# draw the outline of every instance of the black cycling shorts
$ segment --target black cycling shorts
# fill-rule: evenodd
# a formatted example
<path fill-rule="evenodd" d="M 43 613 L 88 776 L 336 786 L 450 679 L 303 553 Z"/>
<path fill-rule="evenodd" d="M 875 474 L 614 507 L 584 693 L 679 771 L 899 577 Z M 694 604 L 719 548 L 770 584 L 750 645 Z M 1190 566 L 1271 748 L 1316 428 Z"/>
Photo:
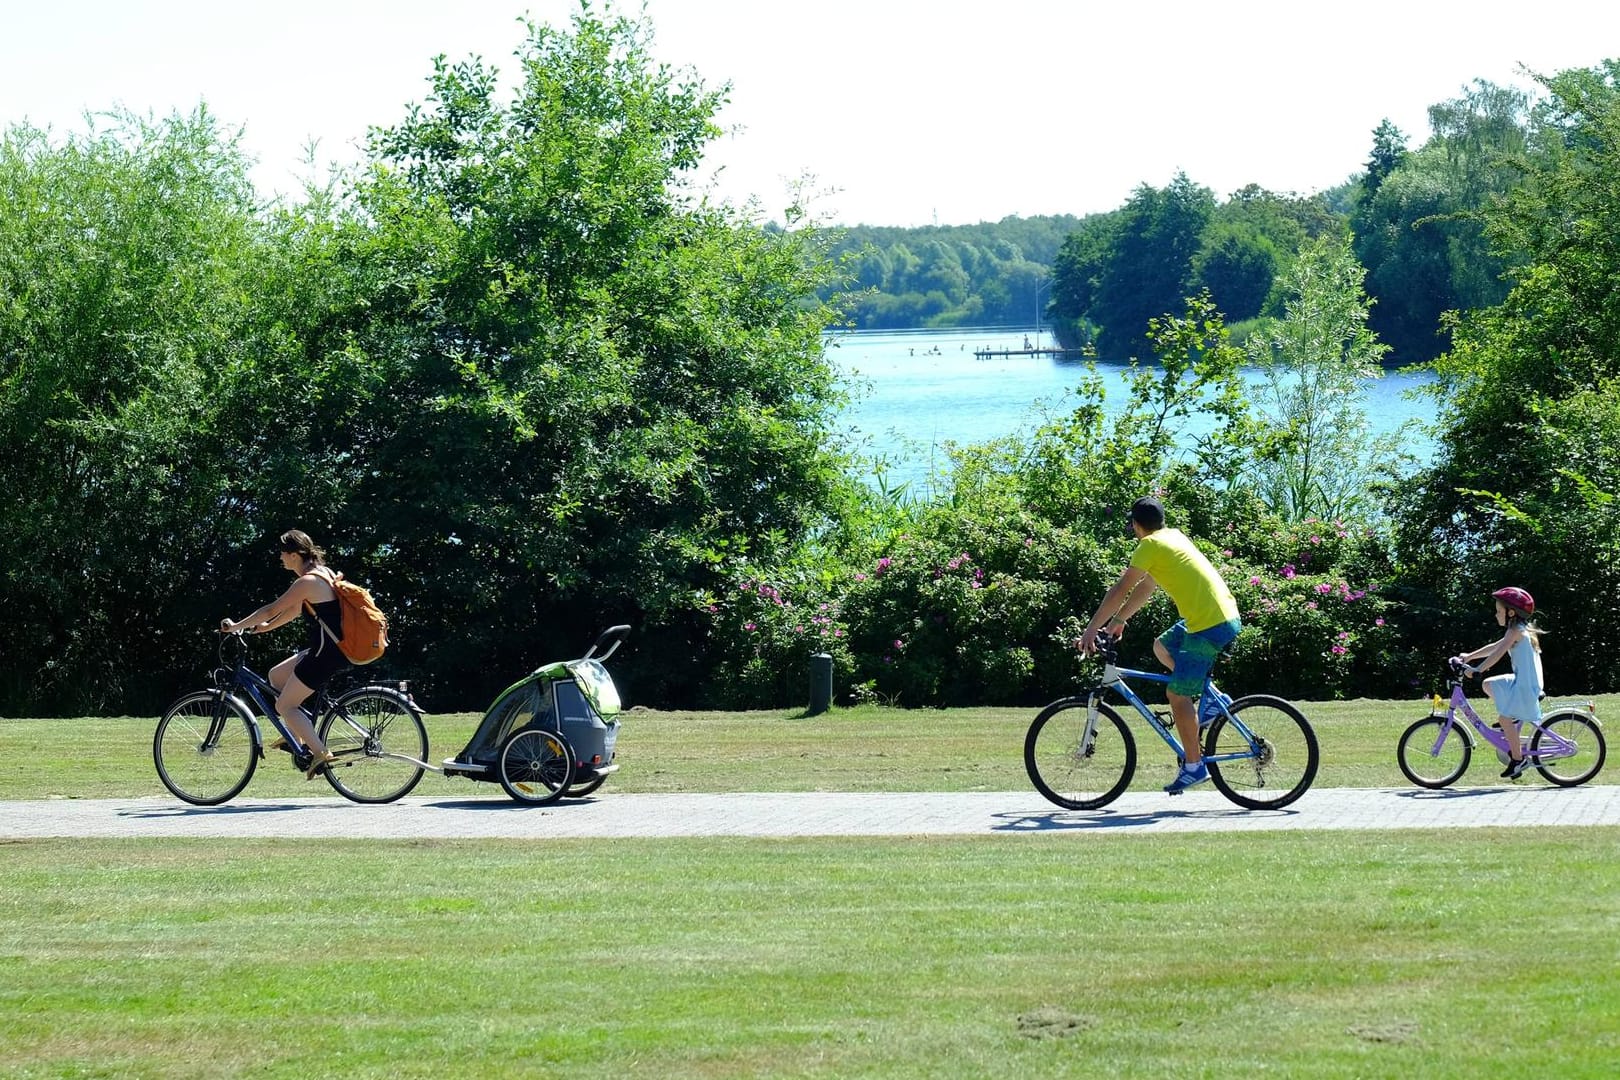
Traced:
<path fill-rule="evenodd" d="M 293 671 L 296 678 L 313 691 L 319 691 L 335 674 L 352 666 L 336 643 L 325 637 L 318 649 L 305 649 L 301 655 Z"/>

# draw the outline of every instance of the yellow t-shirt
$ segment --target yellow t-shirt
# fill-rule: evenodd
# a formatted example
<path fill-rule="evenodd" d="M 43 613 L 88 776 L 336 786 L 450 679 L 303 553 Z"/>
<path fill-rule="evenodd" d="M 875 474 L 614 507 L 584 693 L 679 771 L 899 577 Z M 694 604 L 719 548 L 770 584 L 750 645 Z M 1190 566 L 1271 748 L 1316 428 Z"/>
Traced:
<path fill-rule="evenodd" d="M 1221 576 L 1186 535 L 1174 528 L 1162 528 L 1140 539 L 1128 565 L 1147 573 L 1170 597 L 1190 633 L 1197 633 L 1239 617 L 1238 605 Z"/>

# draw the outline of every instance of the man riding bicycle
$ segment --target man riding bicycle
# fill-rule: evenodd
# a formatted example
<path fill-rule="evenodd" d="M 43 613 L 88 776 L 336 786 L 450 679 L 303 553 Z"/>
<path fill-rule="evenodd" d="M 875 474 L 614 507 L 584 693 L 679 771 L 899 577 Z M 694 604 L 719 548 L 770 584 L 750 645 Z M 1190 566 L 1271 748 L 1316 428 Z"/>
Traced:
<path fill-rule="evenodd" d="M 1096 652 L 1098 633 L 1107 628 L 1114 637 L 1121 636 L 1129 619 L 1148 601 L 1157 587 L 1165 590 L 1182 618 L 1154 642 L 1154 654 L 1172 674 L 1166 692 L 1185 759 L 1175 779 L 1164 790 L 1174 795 L 1209 779 L 1198 737 L 1197 701 L 1219 654 L 1237 637 L 1242 627 L 1236 602 L 1219 572 L 1181 530 L 1165 527 L 1165 511 L 1159 500 L 1146 496 L 1135 501 L 1130 512 L 1131 529 L 1138 543 L 1127 568 L 1107 593 L 1078 643 L 1082 653 Z"/>

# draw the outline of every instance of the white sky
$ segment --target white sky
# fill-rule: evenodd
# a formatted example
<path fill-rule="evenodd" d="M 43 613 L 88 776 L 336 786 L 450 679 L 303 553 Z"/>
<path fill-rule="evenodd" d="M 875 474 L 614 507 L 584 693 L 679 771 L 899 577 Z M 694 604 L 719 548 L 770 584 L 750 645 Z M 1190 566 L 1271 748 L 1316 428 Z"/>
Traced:
<path fill-rule="evenodd" d="M 963 224 L 1015 214 L 1089 213 L 1118 207 L 1140 182 L 1163 187 L 1179 169 L 1223 198 L 1247 183 L 1304 194 L 1333 186 L 1362 167 L 1377 123 L 1388 116 L 1418 145 L 1428 134 L 1426 110 L 1476 78 L 1528 87 L 1521 65 L 1546 74 L 1620 55 L 1620 5 L 1613 0 L 1326 2 L 1319 0 L 800 0 L 645 0 L 660 60 L 693 68 L 708 85 L 732 82 L 732 102 L 718 119 L 735 132 L 714 145 L 709 158 L 717 195 L 738 203 L 757 195 L 764 215 L 778 217 L 793 177 L 814 175 L 818 215 L 845 224 Z M 242 126 L 261 192 L 298 192 L 305 143 L 320 139 L 319 161 L 354 161 L 368 125 L 390 126 L 427 93 L 432 57 L 481 55 L 515 81 L 520 14 L 565 27 L 578 0 L 0 0 L 0 127 L 26 121 L 62 132 L 84 129 L 83 113 L 119 105 L 162 115 L 203 102 L 229 126 Z"/>

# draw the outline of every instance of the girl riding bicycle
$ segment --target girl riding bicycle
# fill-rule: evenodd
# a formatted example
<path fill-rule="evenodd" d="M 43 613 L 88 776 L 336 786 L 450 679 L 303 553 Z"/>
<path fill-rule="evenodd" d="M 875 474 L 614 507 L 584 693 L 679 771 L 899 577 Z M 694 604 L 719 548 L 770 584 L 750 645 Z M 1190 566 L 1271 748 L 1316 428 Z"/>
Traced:
<path fill-rule="evenodd" d="M 342 632 L 338 598 L 331 584 L 333 573 L 324 563 L 324 553 L 302 530 L 291 529 L 280 536 L 277 549 L 283 566 L 298 577 L 283 595 L 239 621 L 221 620 L 221 633 L 251 632 L 262 633 L 286 624 L 304 612 L 309 628 L 306 648 L 271 668 L 268 678 L 277 693 L 276 712 L 286 726 L 314 755 L 306 778 L 315 779 L 334 758 L 316 733 L 314 725 L 300 707 L 336 673 L 351 666 L 337 644 Z"/>
<path fill-rule="evenodd" d="M 1498 713 L 1500 725 L 1508 745 L 1510 761 L 1501 776 L 1516 780 L 1528 767 L 1520 737 L 1519 724 L 1526 721 L 1541 721 L 1542 715 L 1540 705 L 1544 682 L 1538 628 L 1528 620 L 1535 610 L 1535 601 L 1525 589 L 1509 586 L 1493 592 L 1496 621 L 1507 630 L 1499 640 L 1455 658 L 1481 672 L 1497 663 L 1505 655 L 1509 657 L 1513 673 L 1486 678 L 1482 685 Z"/>

